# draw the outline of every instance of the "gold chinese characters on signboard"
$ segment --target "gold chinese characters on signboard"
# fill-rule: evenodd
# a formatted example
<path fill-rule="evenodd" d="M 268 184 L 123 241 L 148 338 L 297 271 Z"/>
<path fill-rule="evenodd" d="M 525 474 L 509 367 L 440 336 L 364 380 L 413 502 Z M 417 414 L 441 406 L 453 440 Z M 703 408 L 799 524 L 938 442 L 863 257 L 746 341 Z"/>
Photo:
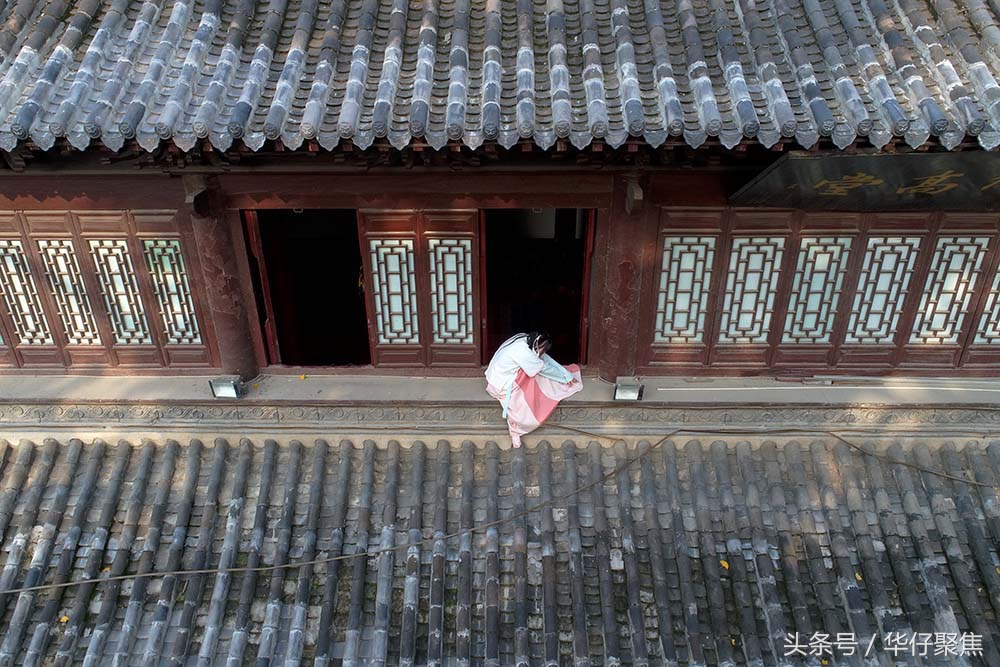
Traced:
<path fill-rule="evenodd" d="M 966 174 L 952 170 L 947 170 L 940 173 L 911 179 L 907 185 L 896 188 L 896 194 L 913 194 L 938 195 L 961 186 L 956 180 L 962 178 Z M 837 179 L 824 178 L 814 184 L 815 192 L 820 195 L 829 196 L 844 196 L 861 187 L 877 187 L 885 184 L 885 180 L 871 174 L 860 171 Z M 1000 176 L 982 189 L 1000 184 Z"/>
<path fill-rule="evenodd" d="M 730 198 L 733 205 L 859 211 L 895 210 L 1000 210 L 1000 157 L 984 151 L 938 152 L 858 155 L 789 153 L 777 161 Z"/>
<path fill-rule="evenodd" d="M 817 194 L 828 196 L 843 196 L 849 194 L 851 190 L 861 187 L 868 186 L 879 186 L 884 184 L 883 180 L 872 175 L 862 172 L 858 172 L 838 179 L 823 179 L 815 183 L 815 190 Z"/>
<path fill-rule="evenodd" d="M 914 179 L 910 185 L 896 189 L 897 194 L 917 194 L 934 195 L 941 194 L 959 187 L 959 183 L 954 180 L 964 177 L 963 173 L 951 170 L 940 173 Z"/>

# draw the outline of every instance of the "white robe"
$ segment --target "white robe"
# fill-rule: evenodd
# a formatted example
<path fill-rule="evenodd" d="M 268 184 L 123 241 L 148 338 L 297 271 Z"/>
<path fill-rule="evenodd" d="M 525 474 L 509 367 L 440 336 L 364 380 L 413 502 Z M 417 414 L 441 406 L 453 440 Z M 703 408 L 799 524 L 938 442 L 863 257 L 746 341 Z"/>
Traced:
<path fill-rule="evenodd" d="M 526 337 L 521 337 L 512 341 L 505 341 L 493 356 L 487 368 L 485 373 L 488 384 L 500 391 L 506 390 L 513 382 L 519 369 L 523 370 L 530 377 L 534 377 L 545 368 L 545 361 L 541 358 L 528 346 Z"/>

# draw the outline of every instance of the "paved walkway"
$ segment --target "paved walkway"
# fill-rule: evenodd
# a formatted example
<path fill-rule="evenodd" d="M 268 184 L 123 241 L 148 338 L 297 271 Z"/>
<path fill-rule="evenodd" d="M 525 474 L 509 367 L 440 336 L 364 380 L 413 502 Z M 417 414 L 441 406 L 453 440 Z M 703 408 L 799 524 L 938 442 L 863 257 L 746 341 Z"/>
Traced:
<path fill-rule="evenodd" d="M 801 381 L 778 381 L 771 378 L 698 378 L 646 378 L 642 403 L 667 405 L 772 404 L 821 405 L 1000 405 L 1000 380 L 919 379 L 817 378 Z M 478 378 L 405 378 L 384 376 L 264 375 L 253 382 L 243 403 L 394 403 L 402 401 L 430 403 L 469 402 L 493 402 L 484 392 L 484 382 Z M 170 377 L 9 376 L 0 378 L 0 402 L 68 401 L 163 402 L 212 401 L 207 376 Z M 612 402 L 612 385 L 593 377 L 585 378 L 584 390 L 566 403 L 592 404 Z"/>
<path fill-rule="evenodd" d="M 268 375 L 254 381 L 247 396 L 237 401 L 212 399 L 206 377 L 129 377 L 37 376 L 0 378 L 0 438 L 45 437 L 55 431 L 115 439 L 126 432 L 133 438 L 167 438 L 182 432 L 193 437 L 213 438 L 213 433 L 284 434 L 286 438 L 343 437 L 384 439 L 422 432 L 432 443 L 436 437 L 493 437 L 506 444 L 506 427 L 496 402 L 488 397 L 479 378 L 405 378 L 382 376 L 312 376 Z M 613 402 L 611 385 L 589 376 L 582 392 L 564 403 L 530 442 L 542 437 L 558 442 L 578 429 L 606 434 L 657 437 L 675 428 L 702 433 L 759 433 L 794 429 L 811 433 L 832 429 L 913 437 L 981 437 L 988 434 L 1000 438 L 1000 381 L 925 379 L 876 380 L 844 378 L 789 382 L 765 378 L 659 378 L 645 381 L 645 395 L 641 402 Z"/>

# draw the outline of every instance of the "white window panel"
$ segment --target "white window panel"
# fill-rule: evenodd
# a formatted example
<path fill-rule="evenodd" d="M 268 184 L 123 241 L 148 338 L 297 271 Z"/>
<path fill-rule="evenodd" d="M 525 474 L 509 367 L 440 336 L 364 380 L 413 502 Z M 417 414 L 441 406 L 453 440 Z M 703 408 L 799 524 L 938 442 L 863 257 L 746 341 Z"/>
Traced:
<path fill-rule="evenodd" d="M 716 240 L 715 236 L 667 236 L 663 241 L 654 328 L 654 343 L 685 344 L 702 342 L 705 328 L 705 315 L 711 279 Z"/>
<path fill-rule="evenodd" d="M 89 240 L 90 251 L 95 263 L 103 302 L 108 313 L 115 342 L 120 345 L 147 345 L 152 343 L 147 317 L 142 302 L 132 261 L 124 239 Z"/>
<path fill-rule="evenodd" d="M 100 345 L 101 342 L 90 301 L 81 278 L 81 273 L 71 240 L 67 239 L 38 240 L 39 250 L 46 269 L 46 275 L 51 292 L 56 303 L 58 314 L 67 336 L 68 343 L 72 345 Z"/>
<path fill-rule="evenodd" d="M 377 239 L 370 239 L 370 248 L 376 321 L 379 344 L 419 344 L 419 330 L 417 318 L 417 296 L 415 284 L 414 255 L 414 245 L 412 239 Z"/>
<path fill-rule="evenodd" d="M 429 240 L 430 287 L 433 336 L 434 344 L 472 344 L 474 340 L 472 246 L 471 239 L 434 239 Z"/>
<path fill-rule="evenodd" d="M 852 344 L 888 344 L 894 341 L 899 317 L 905 297 L 909 289 L 921 242 L 920 237 L 873 236 L 868 239 L 865 257 L 848 327 L 845 342 Z"/>
<path fill-rule="evenodd" d="M 852 243 L 852 237 L 831 237 L 807 236 L 802 238 L 792 285 L 782 342 L 794 344 L 820 344 L 829 343 Z"/>
<path fill-rule="evenodd" d="M 985 236 L 946 236 L 938 239 L 910 338 L 910 344 L 956 344 L 966 316 L 971 296 L 975 288 L 990 239 Z"/>
<path fill-rule="evenodd" d="M 179 240 L 175 239 L 153 239 L 144 241 L 144 250 L 167 339 L 167 344 L 200 344 L 202 341 L 193 301 L 188 275 Z"/>
<path fill-rule="evenodd" d="M 38 295 L 36 284 L 32 275 L 20 240 L 12 239 L 0 239 L 0 289 L 12 320 L 15 332 L 21 344 L 33 346 L 40 345 L 52 345 L 54 341 Z"/>
<path fill-rule="evenodd" d="M 758 344 L 767 342 L 778 282 L 785 241 L 784 237 L 777 236 L 757 237 L 740 237 L 733 238 L 718 342 L 726 344 Z"/>
<path fill-rule="evenodd" d="M 978 345 L 1000 345 L 1000 268 L 994 276 L 987 301 L 974 342 Z"/>

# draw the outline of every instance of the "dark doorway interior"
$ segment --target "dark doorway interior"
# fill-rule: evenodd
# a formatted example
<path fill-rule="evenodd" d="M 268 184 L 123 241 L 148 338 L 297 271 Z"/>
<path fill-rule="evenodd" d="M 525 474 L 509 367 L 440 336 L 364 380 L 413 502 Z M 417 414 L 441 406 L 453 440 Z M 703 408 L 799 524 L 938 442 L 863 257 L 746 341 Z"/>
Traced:
<path fill-rule="evenodd" d="M 484 235 L 486 251 L 486 296 L 487 312 L 486 361 L 505 339 L 514 333 L 543 329 L 548 331 L 553 339 L 552 357 L 563 363 L 583 362 L 582 333 L 586 271 L 587 238 L 590 231 L 591 211 L 574 209 L 514 209 L 484 211 Z"/>
<path fill-rule="evenodd" d="M 366 365 L 371 363 L 364 293 L 361 286 L 362 264 L 355 211 L 347 209 L 294 212 L 285 210 L 258 211 L 261 250 L 264 260 L 270 308 L 273 315 L 279 358 L 271 361 L 292 366 L 329 366 Z"/>

